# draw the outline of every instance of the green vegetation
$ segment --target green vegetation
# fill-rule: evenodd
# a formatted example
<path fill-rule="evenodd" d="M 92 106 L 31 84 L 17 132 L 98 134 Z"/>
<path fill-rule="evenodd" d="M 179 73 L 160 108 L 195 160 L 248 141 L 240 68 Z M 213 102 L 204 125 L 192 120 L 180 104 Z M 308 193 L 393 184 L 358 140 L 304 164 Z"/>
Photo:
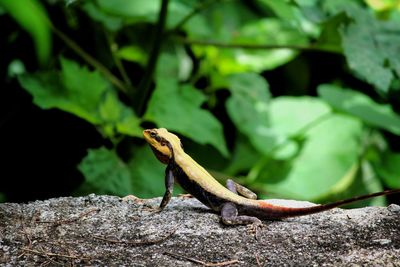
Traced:
<path fill-rule="evenodd" d="M 400 130 L 399 101 L 400 87 L 400 6 L 396 0 L 379 1 L 257 0 L 250 1 L 140 0 L 43 1 L 31 0 L 12 1 L 0 0 L 1 16 L 10 16 L 19 27 L 18 32 L 28 32 L 36 51 L 37 65 L 35 70 L 26 71 L 24 63 L 17 58 L 8 63 L 8 78 L 18 80 L 20 86 L 32 95 L 34 104 L 43 109 L 58 109 L 76 116 L 93 125 L 113 145 L 90 149 L 77 167 L 86 178 L 74 194 L 96 193 L 122 195 L 132 194 L 142 197 L 160 196 L 164 193 L 163 167 L 155 158 L 142 139 L 141 133 L 144 127 L 165 127 L 181 136 L 186 150 L 221 181 L 230 176 L 265 197 L 280 197 L 324 201 L 391 188 L 400 188 L 400 153 L 392 144 L 399 140 Z M 75 30 L 88 37 L 83 44 L 68 35 Z M 130 142 L 128 157 L 121 157 L 117 148 Z M 65 21 L 51 17 L 51 10 L 62 10 Z M 377 205 L 383 200 L 374 200 Z"/>

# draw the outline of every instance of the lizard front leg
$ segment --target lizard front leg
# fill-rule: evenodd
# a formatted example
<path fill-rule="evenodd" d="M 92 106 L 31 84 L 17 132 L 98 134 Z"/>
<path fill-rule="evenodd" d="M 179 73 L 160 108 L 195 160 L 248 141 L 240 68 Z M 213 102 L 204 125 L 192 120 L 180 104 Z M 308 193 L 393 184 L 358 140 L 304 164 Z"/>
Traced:
<path fill-rule="evenodd" d="M 159 207 L 160 211 L 161 209 L 162 211 L 169 202 L 172 196 L 174 183 L 174 178 L 172 170 L 172 165 L 170 164 L 168 164 L 165 171 L 165 183 L 166 191 Z"/>

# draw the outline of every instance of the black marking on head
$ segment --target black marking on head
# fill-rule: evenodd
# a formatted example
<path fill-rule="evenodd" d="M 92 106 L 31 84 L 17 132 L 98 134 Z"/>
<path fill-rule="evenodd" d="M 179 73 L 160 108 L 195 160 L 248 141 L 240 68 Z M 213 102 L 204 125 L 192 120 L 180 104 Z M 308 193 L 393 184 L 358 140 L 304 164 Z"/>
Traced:
<path fill-rule="evenodd" d="M 151 132 L 150 130 L 150 136 L 153 140 L 154 139 L 159 143 L 160 143 L 162 139 L 158 134 L 156 131 L 152 130 Z"/>
<path fill-rule="evenodd" d="M 150 137 L 153 139 L 162 146 L 164 146 L 168 143 L 169 143 L 166 139 L 160 136 L 155 130 L 151 130 L 150 133 Z"/>
<path fill-rule="evenodd" d="M 171 154 L 171 160 L 173 161 L 175 160 L 174 155 L 174 151 L 171 144 L 169 143 L 171 142 L 169 142 L 163 138 L 163 141 L 165 141 L 165 143 L 161 143 L 162 146 L 166 145 L 169 149 Z"/>

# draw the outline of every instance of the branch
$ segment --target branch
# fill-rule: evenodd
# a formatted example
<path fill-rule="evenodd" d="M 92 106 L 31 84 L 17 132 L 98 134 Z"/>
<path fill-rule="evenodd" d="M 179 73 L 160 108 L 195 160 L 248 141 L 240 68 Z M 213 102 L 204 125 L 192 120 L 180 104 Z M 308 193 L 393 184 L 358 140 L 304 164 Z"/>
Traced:
<path fill-rule="evenodd" d="M 161 49 L 162 43 L 163 43 L 165 22 L 166 22 L 167 12 L 169 0 L 162 0 L 159 16 L 154 35 L 154 39 L 147 65 L 144 75 L 139 85 L 139 92 L 142 92 L 141 97 L 139 101 L 138 108 L 138 114 L 139 116 L 143 114 L 146 101 L 150 93 L 150 87 L 155 69 Z"/>
<path fill-rule="evenodd" d="M 66 45 L 70 47 L 73 51 L 86 61 L 89 64 L 100 72 L 113 84 L 124 93 L 127 93 L 128 91 L 124 83 L 121 81 L 109 71 L 106 67 L 85 51 L 74 41 L 71 39 L 64 33 L 58 29 L 52 24 L 50 23 L 51 27 L 53 31 L 60 39 L 64 41 Z"/>
<path fill-rule="evenodd" d="M 212 46 L 222 48 L 226 48 L 231 49 L 238 48 L 254 50 L 279 49 L 288 49 L 304 51 L 316 51 L 332 53 L 339 53 L 336 51 L 331 50 L 321 47 L 313 46 L 289 45 L 285 45 L 263 44 L 256 44 L 234 43 L 226 43 L 215 41 L 210 41 L 190 39 L 176 36 L 174 39 L 184 44 L 202 46 Z"/>
<path fill-rule="evenodd" d="M 130 80 L 128 75 L 120 59 L 116 54 L 116 50 L 117 50 L 116 46 L 118 45 L 114 44 L 113 43 L 113 42 L 108 31 L 104 31 L 105 36 L 107 40 L 110 51 L 111 54 L 115 64 L 125 84 L 126 84 L 133 89 L 132 86 L 131 80 Z"/>

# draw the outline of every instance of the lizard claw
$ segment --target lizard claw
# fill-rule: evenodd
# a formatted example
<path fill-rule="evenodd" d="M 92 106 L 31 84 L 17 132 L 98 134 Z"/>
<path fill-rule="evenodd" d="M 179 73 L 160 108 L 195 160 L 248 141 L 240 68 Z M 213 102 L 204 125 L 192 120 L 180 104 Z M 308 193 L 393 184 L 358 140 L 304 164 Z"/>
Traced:
<path fill-rule="evenodd" d="M 260 231 L 264 226 L 261 221 L 256 221 L 252 223 L 248 225 L 247 224 L 248 232 L 251 234 L 255 236 L 256 240 L 259 240 L 259 237 Z"/>

